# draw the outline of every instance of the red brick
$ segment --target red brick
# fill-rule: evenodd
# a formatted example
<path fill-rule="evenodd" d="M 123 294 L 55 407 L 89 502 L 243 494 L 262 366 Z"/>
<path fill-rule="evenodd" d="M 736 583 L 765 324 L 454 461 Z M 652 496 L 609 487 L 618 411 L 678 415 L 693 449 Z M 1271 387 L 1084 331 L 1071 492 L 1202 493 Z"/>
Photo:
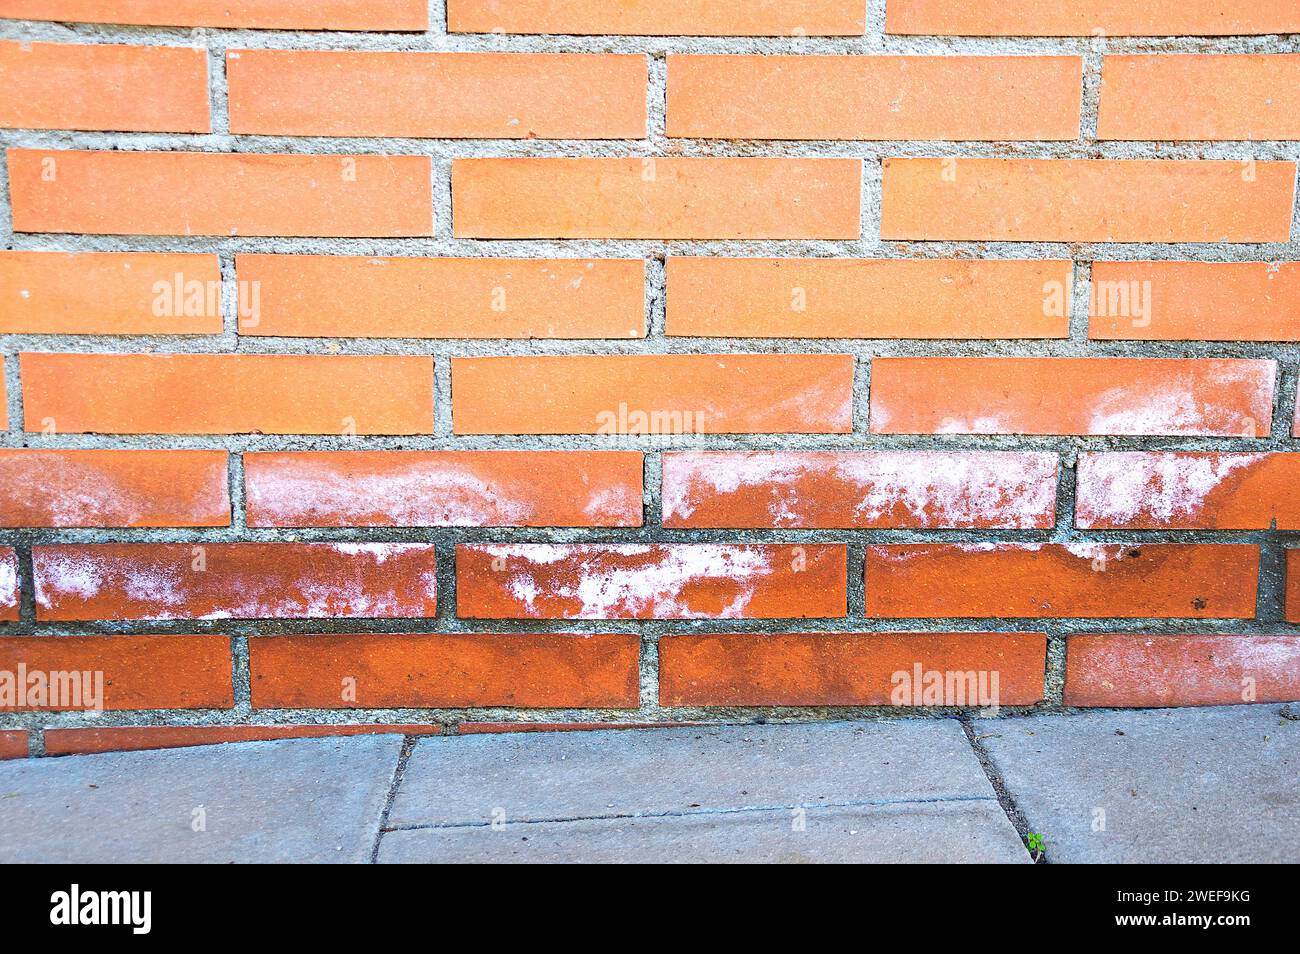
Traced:
<path fill-rule="evenodd" d="M 457 434 L 597 434 L 614 438 L 637 434 L 762 433 L 844 433 L 852 429 L 854 357 L 847 355 L 710 355 L 674 354 L 666 355 L 562 355 L 452 359 L 453 424 Z"/>
<path fill-rule="evenodd" d="M 0 760 L 3 760 L 28 757 L 29 751 L 28 733 L 23 730 L 0 730 Z"/>
<path fill-rule="evenodd" d="M 783 634 L 750 633 L 670 635 L 659 640 L 661 706 L 723 707 L 740 706 L 956 706 L 985 708 L 1000 705 L 1031 705 L 1043 699 L 1046 639 L 1042 633 L 839 633 Z"/>
<path fill-rule="evenodd" d="M 235 256 L 238 279 L 259 294 L 258 315 L 240 318 L 240 334 L 294 337 L 539 338 L 639 338 L 645 336 L 645 266 L 640 260 L 448 258 L 393 258 L 255 254 Z"/>
<path fill-rule="evenodd" d="M 1079 634 L 1068 638 L 1064 703 L 1069 706 L 1138 707 L 1198 706 L 1300 700 L 1300 637 L 1290 635 L 1262 636 L 1228 634 L 1196 635 L 1123 634 Z"/>
<path fill-rule="evenodd" d="M 1081 57 L 987 56 L 824 56 L 759 54 L 755 55 L 668 55 L 667 128 L 668 136 L 722 139 L 840 140 L 1075 140 L 1079 133 L 1082 69 Z"/>
<path fill-rule="evenodd" d="M 463 618 L 518 619 L 700 619 L 839 617 L 846 615 L 846 549 L 843 545 L 609 544 L 466 544 L 457 546 L 457 614 Z"/>
<path fill-rule="evenodd" d="M 234 704 L 230 639 L 224 635 L 117 635 L 0 638 L 0 671 L 17 673 L 21 665 L 29 675 L 28 692 L 33 691 L 30 674 L 43 673 L 50 679 L 44 701 L 27 696 L 22 701 L 34 703 L 16 706 L 19 711 L 93 709 L 97 684 L 102 688 L 102 709 L 111 710 L 232 708 Z M 53 673 L 70 673 L 76 686 L 54 684 Z"/>
<path fill-rule="evenodd" d="M 471 707 L 581 708 L 636 708 L 639 704 L 639 637 L 634 634 L 477 633 L 473 634 L 382 634 L 255 637 L 249 641 L 252 700 L 254 708 L 448 708 Z M 344 686 L 352 691 L 343 699 Z"/>
<path fill-rule="evenodd" d="M 865 9 L 860 0 L 620 0 L 616 4 L 603 0 L 447 0 L 449 32 L 600 35 L 605 34 L 628 35 L 813 36 L 862 35 L 865 29 Z"/>
<path fill-rule="evenodd" d="M 1248 243 L 1289 241 L 1296 176 L 1295 162 L 1245 160 L 1105 160 L 1097 159 L 907 158 L 884 160 L 881 220 L 882 239 L 995 241 Z"/>
<path fill-rule="evenodd" d="M 504 721 L 496 722 L 461 722 L 456 727 L 456 735 L 498 734 L 530 732 L 605 731 L 627 729 L 639 730 L 687 727 L 701 724 L 696 722 L 593 722 L 575 723 Z"/>
<path fill-rule="evenodd" d="M 202 335 L 222 333 L 221 284 L 218 256 L 211 254 L 132 253 L 87 253 L 0 251 L 0 333 L 16 334 L 152 335 L 157 334 Z"/>
<path fill-rule="evenodd" d="M 240 742 L 327 737 L 342 737 L 377 734 L 442 735 L 442 725 L 415 724 L 300 724 L 296 725 L 208 725 L 186 726 L 136 726 L 48 729 L 44 731 L 45 753 L 50 756 L 167 749 Z"/>
<path fill-rule="evenodd" d="M 1290 622 L 1300 623 L 1300 550 L 1289 548 L 1286 552 L 1285 598 L 1285 619 Z"/>
<path fill-rule="evenodd" d="M 19 619 L 19 603 L 20 591 L 17 553 L 12 547 L 0 546 L 0 621 L 13 621 Z"/>
<path fill-rule="evenodd" d="M 542 139 L 643 139 L 646 134 L 647 59 L 642 55 L 596 54 L 368 52 L 241 49 L 228 52 L 226 61 L 230 92 L 230 124 L 232 133 L 261 135 Z"/>
<path fill-rule="evenodd" d="M 421 544 L 379 543 L 229 543 L 106 544 L 35 546 L 33 556 L 38 620 L 352 618 L 414 618 L 433 616 L 436 606 L 434 546 Z"/>
<path fill-rule="evenodd" d="M 866 561 L 866 614 L 878 618 L 1254 618 L 1260 549 L 1254 545 L 1102 544 L 1081 542 L 1069 544 L 909 544 L 868 547 Z"/>
<path fill-rule="evenodd" d="M 7 150 L 14 231 L 101 234 L 403 237 L 432 235 L 431 159 L 424 156 L 265 155 L 242 153 L 75 151 L 13 149 Z"/>
<path fill-rule="evenodd" d="M 632 157 L 628 158 L 520 158 L 455 159 L 452 165 L 453 228 L 457 238 L 646 238 L 675 239 L 855 239 L 860 238 L 861 161 L 857 159 Z"/>
<path fill-rule="evenodd" d="M 59 354 L 25 353 L 20 356 L 26 429 L 31 431 L 123 433 L 428 434 L 433 430 L 433 360 L 422 356 L 206 354 Z"/>
<path fill-rule="evenodd" d="M 688 452 L 663 454 L 663 525 L 670 527 L 768 528 L 956 528 L 1045 529 L 1055 525 L 1057 456 L 1046 453 L 884 451 L 868 452 L 823 451 L 819 452 Z"/>
<path fill-rule="evenodd" d="M 540 451 L 410 451 L 251 453 L 244 456 L 248 524 L 255 527 L 442 526 L 531 526 L 633 527 L 642 525 L 642 453 L 636 452 Z"/>
<path fill-rule="evenodd" d="M 1081 454 L 1078 463 L 1075 522 L 1078 527 L 1095 529 L 1256 530 L 1300 530 L 1300 498 L 1294 490 L 1300 483 L 1300 453 L 1271 453 L 1118 452 Z"/>
<path fill-rule="evenodd" d="M 106 44 L 70 44 L 0 41 L 0 126 L 20 128 L 205 133 L 209 131 L 206 49 Z"/>
<path fill-rule="evenodd" d="M 667 260 L 667 335 L 701 337 L 990 339 L 1067 337 L 1072 264 L 1062 261 L 949 260 L 755 259 L 672 256 Z"/>
<path fill-rule="evenodd" d="M 229 526 L 231 521 L 226 452 L 219 450 L 0 449 L 0 527 L 157 527 Z"/>
<path fill-rule="evenodd" d="M 1271 425 L 1275 363 L 1270 360 L 1118 358 L 875 358 L 872 366 L 870 428 L 873 433 L 904 434 L 1194 435 L 1234 437 L 1268 437 Z"/>
<path fill-rule="evenodd" d="M 1139 4 L 1130 0 L 1023 0 L 1012 5 L 998 0 L 889 0 L 886 12 L 886 31 L 893 34 L 935 34 L 992 36 L 1125 36 L 1216 35 L 1290 33 L 1300 31 L 1300 13 L 1293 0 L 1143 0 Z"/>
<path fill-rule="evenodd" d="M 429 27 L 427 0 L 366 0 L 365 4 L 350 0 L 0 0 L 0 18 L 7 18 L 149 25 L 274 29 L 358 31 L 425 31 Z"/>

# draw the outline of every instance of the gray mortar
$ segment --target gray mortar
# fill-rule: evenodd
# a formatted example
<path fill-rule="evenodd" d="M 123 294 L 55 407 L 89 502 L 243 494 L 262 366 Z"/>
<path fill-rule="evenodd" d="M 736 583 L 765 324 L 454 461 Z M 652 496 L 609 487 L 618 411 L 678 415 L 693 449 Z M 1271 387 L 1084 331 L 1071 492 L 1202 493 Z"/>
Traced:
<path fill-rule="evenodd" d="M 1003 714 L 1061 713 L 1066 638 L 1070 633 L 1139 630 L 1145 632 L 1300 633 L 1300 626 L 1283 623 L 1283 549 L 1300 544 L 1300 532 L 1110 531 L 1085 535 L 1097 542 L 1230 542 L 1262 545 L 1259 615 L 1255 620 L 866 620 L 862 573 L 866 545 L 886 542 L 1069 541 L 1084 537 L 1072 527 L 1075 461 L 1080 450 L 1294 450 L 1290 430 L 1300 373 L 1298 346 L 1242 342 L 1088 342 L 1086 316 L 1092 261 L 1132 259 L 1224 261 L 1297 260 L 1297 220 L 1289 242 L 1245 245 L 879 241 L 881 158 L 912 156 L 1059 158 L 1191 158 L 1300 160 L 1299 142 L 1094 142 L 1102 55 L 1145 52 L 1300 53 L 1300 35 L 1202 38 L 993 38 L 884 36 L 884 0 L 868 0 L 867 36 L 842 38 L 550 37 L 447 34 L 442 0 L 430 0 L 430 32 L 376 34 L 165 28 L 0 21 L 0 39 L 202 46 L 208 48 L 213 132 L 200 135 L 1 130 L 4 146 L 34 148 L 421 155 L 431 157 L 436 233 L 429 239 L 16 235 L 6 215 L 0 225 L 4 248 L 25 250 L 214 252 L 220 257 L 227 309 L 223 334 L 194 337 L 2 335 L 10 427 L 0 447 L 222 448 L 231 452 L 232 527 L 211 529 L 11 530 L 0 536 L 19 550 L 22 585 L 21 622 L 0 625 L 2 635 L 71 633 L 72 627 L 34 621 L 30 546 L 52 542 L 429 541 L 438 545 L 439 607 L 434 620 L 305 620 L 88 623 L 75 633 L 224 633 L 232 636 L 236 706 L 232 709 L 5 715 L 0 727 L 33 729 L 33 754 L 44 754 L 41 727 L 309 723 L 431 723 L 450 727 L 461 721 L 726 722 L 951 717 L 957 710 L 878 707 L 659 708 L 657 640 L 671 632 L 777 632 L 1006 631 L 1048 633 L 1046 702 L 1032 707 L 1003 707 Z M 638 529 L 435 529 L 275 530 L 244 527 L 241 452 L 277 449 L 602 449 L 611 444 L 597 436 L 457 437 L 452 432 L 449 371 L 452 356 L 560 354 L 839 353 L 856 357 L 853 433 L 834 435 L 698 435 L 618 445 L 645 450 L 645 526 Z M 629 53 L 649 56 L 648 138 L 632 141 L 454 140 L 231 136 L 226 119 L 225 53 L 240 48 Z M 1072 142 L 810 141 L 720 141 L 666 138 L 664 122 L 667 53 L 1082 55 L 1085 72 L 1081 135 Z M 464 240 L 451 236 L 450 166 L 456 156 L 846 156 L 863 160 L 862 237 L 852 241 Z M 488 257 L 635 258 L 647 261 L 647 339 L 583 341 L 239 338 L 235 332 L 233 256 L 239 252 Z M 435 354 L 435 433 L 419 437 L 131 435 L 56 435 L 23 432 L 19 351 Z M 665 338 L 664 256 L 1065 259 L 1076 262 L 1071 337 L 1057 341 L 794 340 Z M 1271 438 L 871 436 L 866 427 L 871 357 L 896 355 L 994 355 L 1272 358 L 1280 363 Z M 1056 528 L 1044 531 L 871 530 L 677 530 L 660 528 L 660 449 L 841 449 L 874 448 L 1044 450 L 1061 458 Z M 458 542 L 836 542 L 848 545 L 849 614 L 843 619 L 633 622 L 460 620 L 454 615 L 454 547 Z M 251 710 L 246 641 L 262 633 L 428 632 L 633 632 L 642 636 L 641 707 L 636 710 L 443 709 Z M 0 163 L 0 204 L 8 208 L 8 168 Z"/>

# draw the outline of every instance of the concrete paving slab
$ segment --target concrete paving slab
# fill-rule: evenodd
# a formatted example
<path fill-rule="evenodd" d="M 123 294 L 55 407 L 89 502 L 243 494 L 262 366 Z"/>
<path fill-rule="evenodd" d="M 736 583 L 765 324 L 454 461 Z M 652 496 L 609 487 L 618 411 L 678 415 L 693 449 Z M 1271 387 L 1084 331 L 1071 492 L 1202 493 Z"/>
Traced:
<path fill-rule="evenodd" d="M 978 722 L 978 734 L 1032 830 L 1043 834 L 1049 859 L 1058 862 L 1190 863 L 1195 862 L 1300 862 L 1300 723 L 1283 719 L 1277 704 L 1194 709 L 1108 711 Z"/>
<path fill-rule="evenodd" d="M 0 862 L 130 863 L 153 862 L 368 862 L 402 745 L 401 736 L 377 736 L 259 742 L 153 752 L 139 752 L 0 762 Z M 205 830 L 193 830 L 200 819 Z"/>
<path fill-rule="evenodd" d="M 380 863 L 840 863 L 1030 863 L 1028 854 L 996 800 L 970 800 L 808 809 L 802 817 L 803 831 L 796 827 L 797 816 L 791 810 L 694 814 L 545 823 L 509 823 L 498 829 L 483 825 L 385 832 L 380 847 Z"/>

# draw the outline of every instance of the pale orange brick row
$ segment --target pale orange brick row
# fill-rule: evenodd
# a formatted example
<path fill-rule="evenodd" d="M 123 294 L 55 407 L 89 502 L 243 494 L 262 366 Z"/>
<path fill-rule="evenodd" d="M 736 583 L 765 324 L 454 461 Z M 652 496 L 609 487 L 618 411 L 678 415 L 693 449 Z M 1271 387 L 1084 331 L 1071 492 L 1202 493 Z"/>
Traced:
<path fill-rule="evenodd" d="M 1083 60 L 1079 57 L 962 56 L 671 55 L 667 57 L 667 135 L 716 139 L 836 140 L 1074 140 L 1079 134 Z"/>
<path fill-rule="evenodd" d="M 366 0 L 365 4 L 351 0 L 0 0 L 0 18 L 150 25 L 303 30 L 373 31 L 425 31 L 429 25 L 427 0 Z"/>
<path fill-rule="evenodd" d="M 454 33 L 491 33 L 617 35 L 816 36 L 862 35 L 865 31 L 865 5 L 859 0 L 619 0 L 615 4 L 604 0 L 447 0 L 448 30 Z"/>
<path fill-rule="evenodd" d="M 251 306 L 255 289 L 257 308 L 246 307 L 238 325 L 241 334 L 253 336 L 319 337 L 524 338 L 639 338 L 645 336 L 645 266 L 640 260 L 445 258 L 412 258 L 242 254 L 236 256 L 236 273 Z"/>
<path fill-rule="evenodd" d="M 668 635 L 659 641 L 660 704 L 667 707 L 800 706 L 942 706 L 986 708 L 999 705 L 1031 705 L 1043 699 L 1047 639 L 1040 633 L 962 633 L 778 634 L 755 633 Z"/>
<path fill-rule="evenodd" d="M 912 544 L 868 546 L 865 567 L 867 617 L 890 618 L 1254 618 L 1260 554 L 1258 546 L 1206 544 L 987 544 Z"/>
<path fill-rule="evenodd" d="M 663 454 L 662 502 L 664 526 L 730 528 L 913 528 L 1045 529 L 1054 526 L 1058 457 L 1048 453 L 946 452 L 905 451 L 823 452 L 684 452 Z"/>
<path fill-rule="evenodd" d="M 240 49 L 227 52 L 231 133 L 259 135 L 543 139 L 643 139 L 646 134 L 647 59 L 644 55 L 520 53 L 449 53 L 256 50 Z"/>
<path fill-rule="evenodd" d="M 931 34 L 985 36 L 1223 36 L 1300 32 L 1300 10 L 1292 0 L 1019 0 L 1014 4 L 997 0 L 888 0 L 886 7 L 886 32 L 896 34 Z"/>
<path fill-rule="evenodd" d="M 430 434 L 433 427 L 433 358 L 425 356 L 196 354 L 61 354 L 23 353 L 20 357 L 26 430 L 56 433 L 191 433 Z"/>
<path fill-rule="evenodd" d="M 1141 707 L 1197 706 L 1290 701 L 1300 699 L 1300 637 L 1289 635 L 1267 636 L 1229 634 L 1177 635 L 1126 633 L 1073 635 L 1068 640 L 1064 704 L 1068 706 Z"/>
<path fill-rule="evenodd" d="M 1276 365 L 1272 360 L 1119 358 L 875 358 L 872 363 L 870 429 L 873 434 L 1192 435 L 1231 437 L 1265 437 L 1270 433 Z"/>
<path fill-rule="evenodd" d="M 453 423 L 456 434 L 596 434 L 616 440 L 639 434 L 768 433 L 843 433 L 851 430 L 854 362 L 852 355 L 674 355 L 584 355 L 458 358 L 452 360 Z"/>
<path fill-rule="evenodd" d="M 53 756 L 127 751 L 158 750 L 239 742 L 381 734 L 422 735 L 442 735 L 442 726 L 435 724 L 298 724 L 294 725 L 241 725 L 131 726 L 45 729 L 44 734 L 45 755 Z"/>
<path fill-rule="evenodd" d="M 33 697 L 31 683 L 23 703 L 16 706 L 19 711 L 131 710 L 233 708 L 234 702 L 230 637 L 223 635 L 121 635 L 0 638 L 0 671 L 17 672 L 21 666 L 29 673 L 67 673 L 70 678 L 50 679 L 43 699 Z"/>
<path fill-rule="evenodd" d="M 268 155 L 239 153 L 79 151 L 12 149 L 7 152 L 14 231 L 98 234 L 324 236 L 397 237 L 433 235 L 431 160 L 423 156 Z"/>
<path fill-rule="evenodd" d="M 521 158 L 455 159 L 452 164 L 452 211 L 455 236 L 463 238 L 824 239 L 854 239 L 860 237 L 861 163 L 860 159 L 635 157 L 631 158 Z"/>
<path fill-rule="evenodd" d="M 883 160 L 881 235 L 882 239 L 1003 241 L 1249 243 L 1289 241 L 1297 164 L 1288 161 L 1222 160 L 1137 160 L 957 158 L 896 158 Z"/>
<path fill-rule="evenodd" d="M 1300 339 L 1300 264 L 1287 261 L 1223 262 L 1163 261 L 1103 262 L 1093 262 L 1089 336 L 1096 340 L 1124 340 L 1296 341 Z"/>
<path fill-rule="evenodd" d="M 12 547 L 0 546 L 0 621 L 11 621 L 19 619 L 20 585 L 17 553 Z"/>
<path fill-rule="evenodd" d="M 1288 549 L 1286 553 L 1285 588 L 1285 617 L 1289 622 L 1300 623 L 1300 549 Z"/>
<path fill-rule="evenodd" d="M 1097 137 L 1107 140 L 1300 140 L 1300 54 L 1196 55 L 1163 54 L 1111 56 L 1104 57 Z"/>
<path fill-rule="evenodd" d="M 457 615 L 463 618 L 510 619 L 752 619 L 845 616 L 847 604 L 846 548 L 842 545 L 612 544 L 465 544 L 456 548 Z"/>
<path fill-rule="evenodd" d="M 220 334 L 223 329 L 220 267 L 217 255 L 173 253 L 97 253 L 0 251 L 0 334 L 143 335 L 166 334 L 197 335 Z"/>
<path fill-rule="evenodd" d="M 579 708 L 636 708 L 639 704 L 639 637 L 634 634 L 479 633 L 463 635 L 425 634 L 377 634 L 256 637 L 249 640 L 250 674 L 253 708 L 450 708 L 473 707 Z M 351 689 L 345 698 L 342 687 Z"/>
<path fill-rule="evenodd" d="M 210 131 L 206 49 L 106 44 L 67 44 L 0 41 L 0 126 L 21 128 L 198 133 Z"/>
<path fill-rule="evenodd" d="M 0 454 L 0 527 L 177 527 L 230 526 L 231 518 L 226 451 L 216 450 L 1 449 Z"/>
<path fill-rule="evenodd" d="M 1082 529 L 1260 530 L 1300 530 L 1300 453 L 1117 452 L 1081 454 L 1078 461 L 1075 524 Z"/>
<path fill-rule="evenodd" d="M 763 259 L 672 256 L 667 261 L 666 335 L 693 337 L 992 339 L 1068 337 L 1072 264 L 1066 261 L 896 259 L 892 260 L 767 258 Z"/>
<path fill-rule="evenodd" d="M 388 451 L 251 453 L 244 456 L 245 490 L 248 525 L 256 527 L 333 527 L 530 526 L 633 527 L 642 525 L 643 461 L 641 452 L 535 451 Z"/>
<path fill-rule="evenodd" d="M 237 543 L 40 545 L 33 547 L 33 570 L 38 620 L 87 620 L 337 618 L 415 618 L 432 616 L 436 608 L 435 558 L 433 545 L 392 543 Z"/>
<path fill-rule="evenodd" d="M 28 733 L 24 730 L 0 730 L 0 760 L 4 760 L 29 757 L 29 744 Z"/>

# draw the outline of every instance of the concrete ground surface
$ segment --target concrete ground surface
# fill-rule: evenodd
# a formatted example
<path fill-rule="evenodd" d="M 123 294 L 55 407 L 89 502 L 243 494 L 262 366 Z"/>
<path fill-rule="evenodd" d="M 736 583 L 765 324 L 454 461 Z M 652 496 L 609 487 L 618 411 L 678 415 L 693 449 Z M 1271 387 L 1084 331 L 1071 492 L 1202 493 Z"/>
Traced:
<path fill-rule="evenodd" d="M 1031 862 L 1024 836 L 1041 833 L 1050 862 L 1300 862 L 1300 727 L 1279 704 L 1227 708 L 1096 712 L 968 722 L 949 719 L 421 737 L 365 736 L 233 744 L 184 749 L 0 762 L 0 862 Z"/>

